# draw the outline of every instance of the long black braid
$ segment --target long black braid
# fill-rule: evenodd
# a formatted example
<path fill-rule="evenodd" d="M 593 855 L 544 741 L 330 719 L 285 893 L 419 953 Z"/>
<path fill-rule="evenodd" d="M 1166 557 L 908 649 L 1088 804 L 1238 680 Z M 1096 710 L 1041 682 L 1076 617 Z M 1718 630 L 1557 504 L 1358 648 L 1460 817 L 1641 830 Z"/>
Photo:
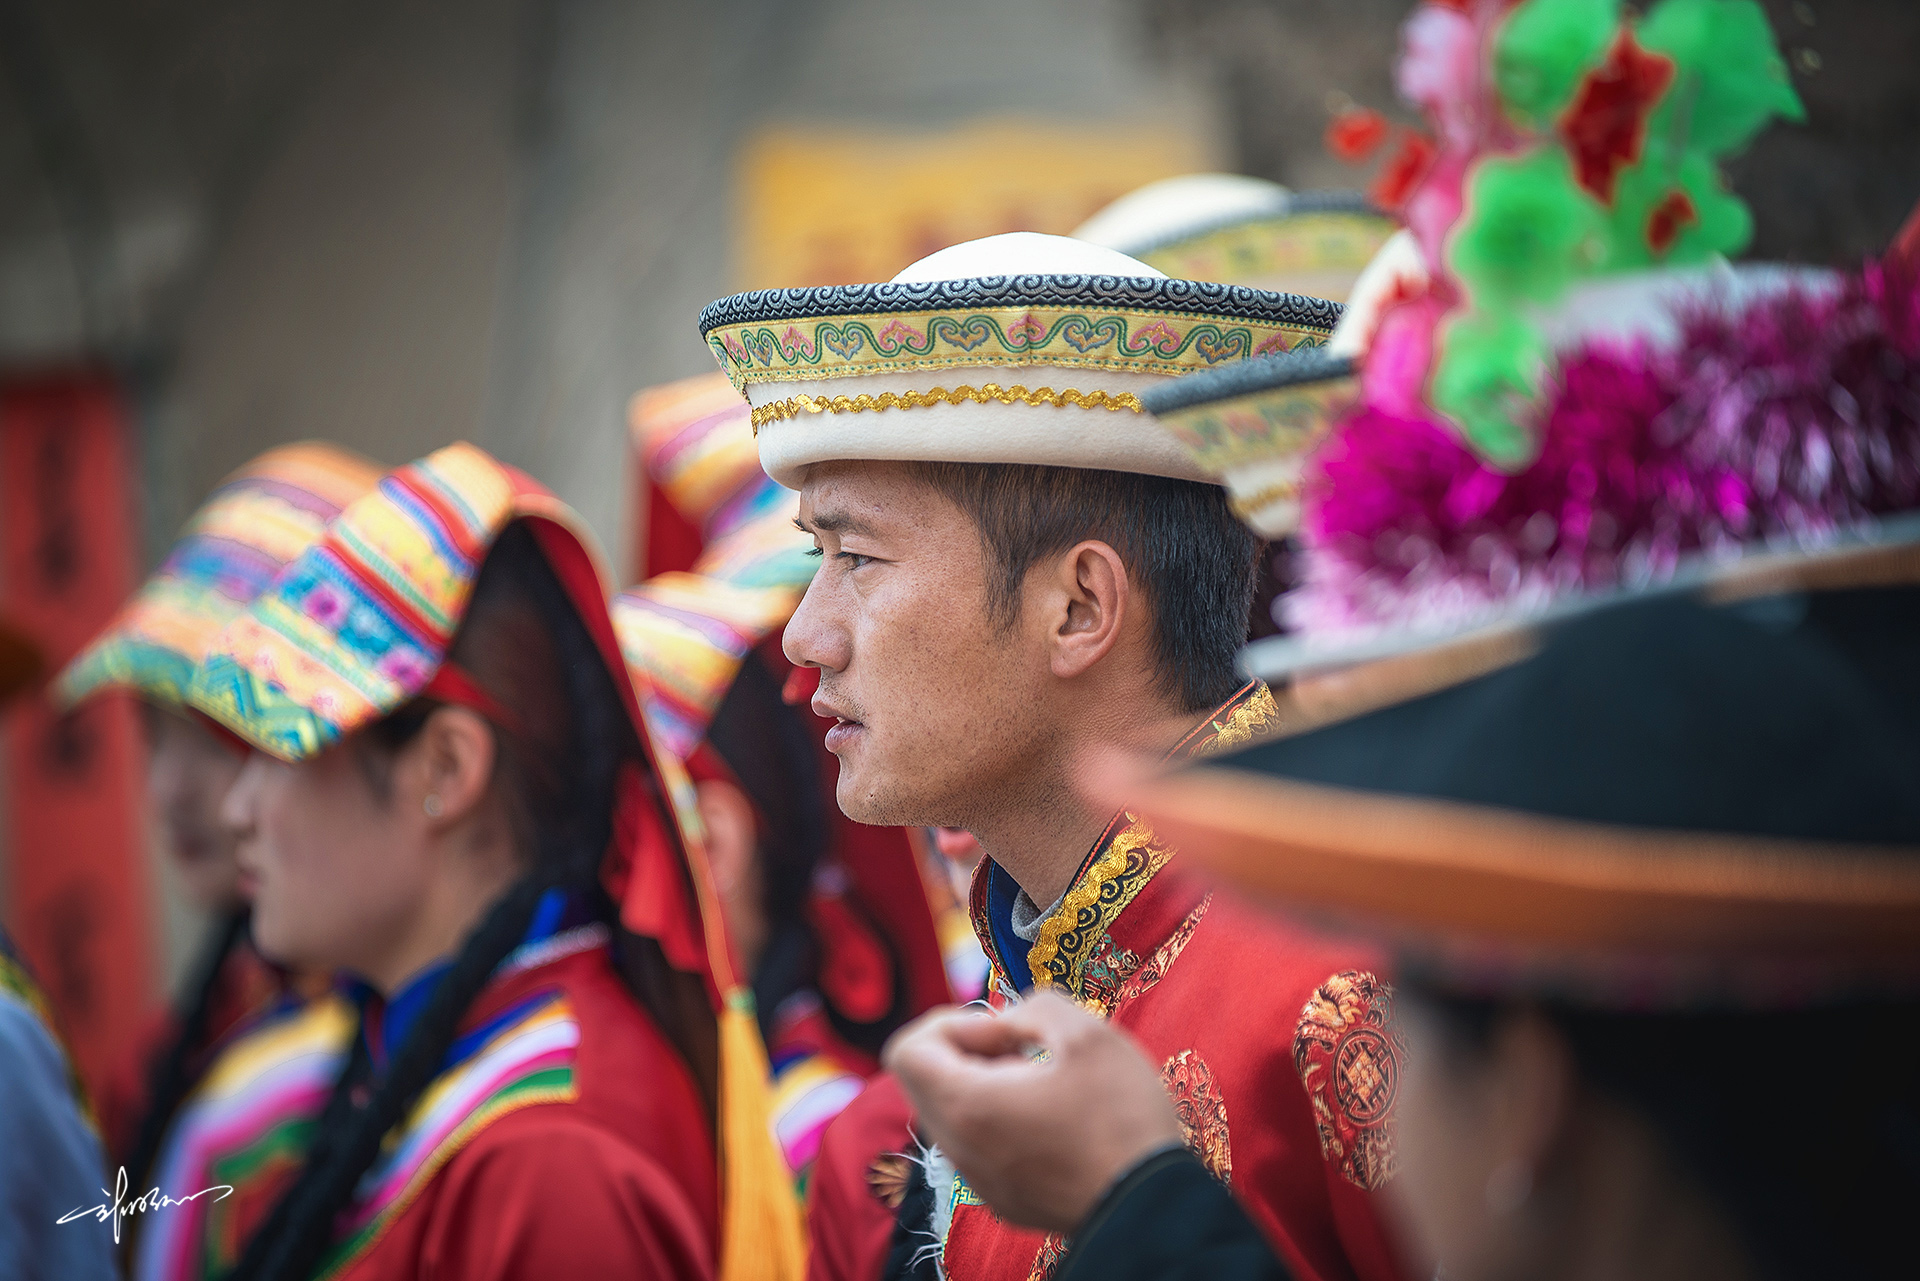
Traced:
<path fill-rule="evenodd" d="M 494 781 L 504 789 L 520 848 L 535 851 L 534 866 L 494 904 L 467 939 L 384 1076 L 375 1079 L 362 1035 L 326 1106 L 316 1143 L 300 1173 L 252 1239 L 231 1277 L 241 1281 L 307 1281 L 321 1264 L 332 1244 L 334 1226 L 391 1129 L 402 1121 L 439 1071 L 467 1008 L 525 936 L 541 896 L 552 887 L 590 888 L 611 837 L 615 780 L 622 760 L 637 750 L 610 675 L 559 581 L 523 525 L 505 529 L 480 571 L 471 605 L 450 654 L 521 721 L 526 734 L 495 732 L 499 748 Z M 368 729 L 369 752 L 390 754 L 419 731 L 433 708 L 414 704 Z M 604 893 L 590 896 L 603 913 L 610 909 Z"/>
<path fill-rule="evenodd" d="M 144 1190 L 153 1171 L 167 1127 L 203 1068 L 213 1002 L 229 958 L 246 937 L 251 913 L 245 905 L 216 918 L 183 991 L 184 999 L 177 1010 L 177 1034 L 149 1065 L 147 1104 L 131 1148 L 123 1156 L 131 1188 Z"/>

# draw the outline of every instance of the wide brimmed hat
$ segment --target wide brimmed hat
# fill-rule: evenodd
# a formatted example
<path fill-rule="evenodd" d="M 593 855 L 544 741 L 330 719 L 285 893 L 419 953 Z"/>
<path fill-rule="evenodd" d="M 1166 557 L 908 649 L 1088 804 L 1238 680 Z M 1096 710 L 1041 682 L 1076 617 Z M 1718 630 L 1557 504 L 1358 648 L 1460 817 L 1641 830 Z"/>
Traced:
<path fill-rule="evenodd" d="M 1174 278 L 1211 281 L 1345 301 L 1359 273 L 1399 224 L 1357 191 L 1292 191 L 1277 183 L 1242 175 L 1207 173 L 1163 179 L 1122 196 L 1073 231 L 1072 236 L 1131 256 Z"/>
<path fill-rule="evenodd" d="M 346 509 L 214 642 L 192 681 L 190 703 L 263 752 L 290 763 L 307 760 L 422 695 L 464 704 L 494 715 L 492 697 L 447 660 L 488 553 L 507 526 L 523 522 L 605 663 L 656 786 L 622 786 L 601 877 L 628 931 L 657 941 L 669 966 L 702 979 L 718 1029 L 723 1278 L 796 1276 L 801 1245 L 782 1158 L 772 1145 L 766 1091 L 767 1063 L 751 1013 L 751 993 L 738 977 L 694 818 L 689 817 L 690 789 L 677 759 L 656 747 L 641 709 L 642 695 L 621 653 L 608 608 L 609 584 L 597 546 L 576 514 L 536 481 L 469 444 L 458 443 L 393 471 Z"/>
<path fill-rule="evenodd" d="M 1488 631 L 1445 649 L 1407 650 L 1427 661 L 1424 686 L 1403 684 L 1367 711 L 1282 734 L 1191 771 L 1126 786 L 1127 805 L 1169 840 L 1258 898 L 1399 941 L 1420 970 L 1464 991 L 1523 991 L 1609 1005 L 1778 1001 L 1875 989 L 1920 990 L 1920 676 L 1911 661 L 1920 608 L 1920 540 L 1910 537 L 1823 556 L 1784 558 L 1690 591 L 1671 590 L 1590 607 L 1552 622 L 1520 621 L 1495 645 Z"/>
<path fill-rule="evenodd" d="M 749 402 L 763 467 L 778 482 L 796 489 L 808 464 L 839 460 L 907 460 L 1055 465 L 1208 480 L 1142 410 L 1140 393 L 1172 376 L 1326 341 L 1340 315 L 1337 303 L 1164 276 L 1133 259 L 1070 238 L 1010 233 L 941 250 L 884 284 L 756 291 L 719 300 L 703 310 L 699 325 L 722 368 Z"/>
<path fill-rule="evenodd" d="M 1331 347 L 1314 347 L 1252 360 L 1230 368 L 1178 379 L 1144 393 L 1142 400 L 1148 412 L 1185 448 L 1197 467 L 1226 486 L 1234 513 L 1260 534 L 1272 539 L 1292 532 L 1299 524 L 1302 471 L 1308 456 L 1325 438 L 1335 417 L 1357 399 L 1357 363 Z"/>
<path fill-rule="evenodd" d="M 229 475 L 193 515 L 161 565 L 107 627 L 60 673 L 52 692 L 68 707 L 105 688 L 126 688 L 160 705 L 184 707 L 193 671 L 216 636 L 258 596 L 286 564 L 312 544 L 344 507 L 373 488 L 384 468 L 348 451 L 326 443 L 306 442 L 271 449 Z"/>

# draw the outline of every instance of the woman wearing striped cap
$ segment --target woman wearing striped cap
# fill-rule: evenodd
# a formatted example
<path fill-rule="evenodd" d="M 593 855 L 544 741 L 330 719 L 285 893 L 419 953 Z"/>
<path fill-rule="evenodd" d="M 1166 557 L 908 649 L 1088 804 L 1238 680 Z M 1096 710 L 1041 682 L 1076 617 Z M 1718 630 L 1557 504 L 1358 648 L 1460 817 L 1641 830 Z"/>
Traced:
<path fill-rule="evenodd" d="M 575 516 L 534 481 L 461 443 L 387 475 L 227 629 L 195 674 L 192 703 L 247 741 L 253 751 L 226 803 L 262 952 L 278 960 L 346 973 L 358 1028 L 314 1123 L 228 1160 L 282 1170 L 250 1205 L 223 1204 L 238 1251 L 236 1277 L 783 1277 L 797 1272 L 797 1227 L 789 1188 L 766 1129 L 765 1062 L 729 958 L 699 847 L 683 834 L 670 798 L 685 784 L 651 745 L 607 615 L 605 579 Z M 179 1170 L 184 1185 L 221 1172 Z"/>

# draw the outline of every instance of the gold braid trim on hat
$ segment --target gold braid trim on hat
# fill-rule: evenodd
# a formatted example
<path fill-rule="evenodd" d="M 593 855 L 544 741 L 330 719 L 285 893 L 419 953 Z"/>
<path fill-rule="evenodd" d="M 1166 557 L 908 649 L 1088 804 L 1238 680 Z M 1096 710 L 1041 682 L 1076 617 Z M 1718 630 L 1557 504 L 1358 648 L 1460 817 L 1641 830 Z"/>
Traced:
<path fill-rule="evenodd" d="M 803 413 L 846 413 L 927 407 L 938 404 L 990 403 L 1029 405 L 1140 412 L 1145 410 L 1138 396 L 1129 392 L 1110 393 L 1101 389 L 1086 393 L 1070 388 L 1057 391 L 1050 387 L 1030 388 L 1017 384 L 1007 388 L 989 381 L 976 388 L 968 385 L 897 393 L 821 396 L 798 393 L 751 409 L 751 420 L 755 435 L 764 424 L 798 417 Z"/>

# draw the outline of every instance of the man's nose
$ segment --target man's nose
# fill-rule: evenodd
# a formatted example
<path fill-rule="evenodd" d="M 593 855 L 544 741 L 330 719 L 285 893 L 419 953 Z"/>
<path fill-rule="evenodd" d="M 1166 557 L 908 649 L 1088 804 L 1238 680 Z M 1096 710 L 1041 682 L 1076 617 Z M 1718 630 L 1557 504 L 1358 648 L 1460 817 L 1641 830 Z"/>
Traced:
<path fill-rule="evenodd" d="M 845 670 L 847 659 L 844 631 L 835 624 L 819 575 L 815 576 L 783 633 L 782 646 L 785 656 L 796 665 L 815 667 L 831 671 Z"/>

